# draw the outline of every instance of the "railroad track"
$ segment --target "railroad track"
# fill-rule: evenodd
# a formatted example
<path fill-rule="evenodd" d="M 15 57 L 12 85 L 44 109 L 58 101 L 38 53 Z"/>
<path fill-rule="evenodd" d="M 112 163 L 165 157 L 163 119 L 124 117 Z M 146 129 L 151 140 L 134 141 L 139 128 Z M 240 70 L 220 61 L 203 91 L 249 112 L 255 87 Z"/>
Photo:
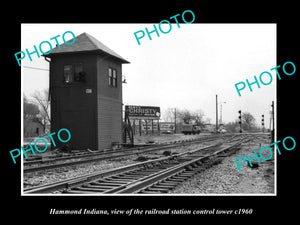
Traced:
<path fill-rule="evenodd" d="M 189 140 L 177 141 L 173 143 L 161 144 L 162 145 L 140 148 L 142 147 L 131 149 L 126 149 L 121 151 L 109 152 L 105 152 L 86 154 L 82 154 L 71 156 L 65 157 L 61 157 L 49 159 L 37 160 L 29 161 L 25 161 L 24 164 L 23 172 L 26 173 L 34 172 L 43 170 L 52 169 L 69 166 L 96 161 L 107 160 L 111 159 L 124 157 L 137 154 L 141 154 L 151 152 L 178 147 L 181 147 L 186 145 L 195 144 L 203 142 L 213 141 L 220 138 L 220 136 L 211 136 L 207 137 L 194 140 Z M 230 135 L 225 135 L 221 138 L 225 138 L 229 137 L 229 141 L 237 137 Z M 62 160 L 64 162 L 58 162 Z M 39 165 L 33 165 L 37 163 Z"/>
<path fill-rule="evenodd" d="M 211 145 L 175 155 L 170 156 L 144 162 L 134 164 L 114 169 L 104 172 L 99 172 L 84 176 L 34 188 L 28 188 L 24 190 L 24 194 L 49 193 L 82 194 L 109 194 L 116 193 L 120 194 L 137 193 L 146 194 L 161 193 L 165 193 L 177 186 L 181 182 L 189 178 L 203 169 L 203 165 L 213 159 L 220 157 L 225 157 L 238 149 L 243 142 L 248 140 L 248 137 L 241 137 L 229 146 L 221 148 L 221 144 Z"/>

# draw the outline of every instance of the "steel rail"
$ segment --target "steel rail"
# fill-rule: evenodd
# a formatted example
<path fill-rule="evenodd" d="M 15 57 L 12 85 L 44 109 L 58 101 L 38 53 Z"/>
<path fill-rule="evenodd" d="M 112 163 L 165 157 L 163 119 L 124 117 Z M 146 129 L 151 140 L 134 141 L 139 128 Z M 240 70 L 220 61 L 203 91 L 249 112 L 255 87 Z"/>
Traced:
<path fill-rule="evenodd" d="M 90 157 L 92 158 L 77 160 L 79 161 L 74 161 L 59 163 L 52 164 L 39 166 L 25 167 L 23 168 L 23 172 L 26 173 L 34 172 L 42 170 L 52 169 L 56 168 L 69 166 L 79 164 L 87 163 L 95 161 L 107 160 L 115 158 L 119 158 L 124 157 L 131 155 L 140 154 L 154 151 L 158 151 L 170 148 L 176 147 L 187 146 L 185 145 L 196 144 L 205 141 L 215 140 L 215 137 L 210 137 L 209 140 L 205 139 L 203 141 L 203 139 L 192 141 L 184 141 L 179 143 L 163 145 L 148 148 L 144 149 L 146 150 L 136 149 L 130 151 L 138 151 L 136 152 L 127 153 L 117 152 L 110 152 L 109 154 L 105 153 L 105 154 L 101 153 L 95 154 L 100 156 L 92 157 L 96 155 L 93 154 L 84 156 L 74 156 L 62 159 L 63 158 L 58 158 L 58 160 L 67 160 L 69 159 Z M 130 150 L 125 150 L 128 151 Z"/>
<path fill-rule="evenodd" d="M 143 168 L 152 165 L 158 164 L 167 161 L 173 160 L 181 156 L 189 154 L 189 152 L 186 152 L 170 156 L 162 157 L 158 159 L 149 160 L 145 162 L 141 162 L 109 170 L 104 172 L 97 172 L 76 178 L 66 179 L 68 180 L 53 183 L 36 187 L 28 188 L 24 189 L 24 194 L 43 193 L 51 193 L 57 191 L 61 191 L 62 189 L 66 189 L 94 180 L 99 179 L 110 176 L 112 175 L 130 171 L 139 168 Z M 198 149 L 198 151 L 207 149 L 219 146 L 221 144 L 219 143 L 216 144 L 207 146 Z"/>
<path fill-rule="evenodd" d="M 40 163 L 45 163 L 55 161 L 65 160 L 72 159 L 89 157 L 97 155 L 106 155 L 131 151 L 139 151 L 145 149 L 150 149 L 160 147 L 168 146 L 173 147 L 174 145 L 181 144 L 185 144 L 185 142 L 200 143 L 198 142 L 205 141 L 209 141 L 214 140 L 220 138 L 220 136 L 213 136 L 207 135 L 209 136 L 203 136 L 199 138 L 193 139 L 187 139 L 168 142 L 146 145 L 119 150 L 115 151 L 111 150 L 108 150 L 104 152 L 98 152 L 96 151 L 92 153 L 87 152 L 77 153 L 73 153 L 76 155 L 66 156 L 46 156 L 42 158 L 44 159 L 39 159 L 43 156 L 39 156 L 38 159 L 25 159 L 24 164 L 25 165 L 30 165 Z M 236 137 L 231 134 L 227 134 L 222 138 L 229 136 L 234 137 Z"/>
<path fill-rule="evenodd" d="M 197 167 L 197 165 L 201 165 L 201 161 L 207 160 L 221 153 L 225 153 L 234 149 L 241 144 L 244 140 L 242 140 L 228 147 L 226 147 L 211 154 L 204 156 L 199 157 L 193 160 L 186 162 L 180 164 L 166 169 L 156 173 L 156 174 L 151 176 L 146 179 L 141 180 L 133 183 L 129 185 L 125 188 L 117 190 L 116 194 L 122 194 L 135 193 L 139 192 L 168 178 L 175 175 L 175 174 L 179 174 L 182 172 L 186 171 L 188 166 Z M 112 192 L 107 192 L 110 193 L 114 193 Z"/>

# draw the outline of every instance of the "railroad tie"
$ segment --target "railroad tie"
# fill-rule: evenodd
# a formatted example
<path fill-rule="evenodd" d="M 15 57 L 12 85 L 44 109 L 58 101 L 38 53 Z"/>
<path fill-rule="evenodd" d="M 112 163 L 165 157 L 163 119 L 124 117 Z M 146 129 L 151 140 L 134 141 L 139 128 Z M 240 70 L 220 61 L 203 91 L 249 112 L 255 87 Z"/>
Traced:
<path fill-rule="evenodd" d="M 172 178 L 167 179 L 174 182 L 178 182 L 176 183 L 181 182 L 183 181 L 183 178 L 172 177 Z"/>
<path fill-rule="evenodd" d="M 179 180 L 179 181 L 183 181 L 189 178 L 189 175 L 188 177 L 186 176 L 176 176 L 175 178 Z"/>
<path fill-rule="evenodd" d="M 98 188 L 84 187 L 77 187 L 71 190 L 83 191 L 96 192 L 102 192 L 108 190 L 105 188 Z"/>
<path fill-rule="evenodd" d="M 120 184 L 120 185 L 129 183 L 130 182 L 135 181 L 131 179 L 132 180 L 127 180 L 117 179 L 113 179 L 108 181 L 115 184 Z"/>
<path fill-rule="evenodd" d="M 115 184 L 107 182 L 102 182 L 104 183 L 100 183 L 96 184 L 93 183 L 89 184 L 95 187 L 105 187 L 112 188 L 120 186 L 120 184 Z"/>
<path fill-rule="evenodd" d="M 137 180 L 138 179 L 144 176 L 138 175 L 126 175 L 126 178 L 131 179 Z"/>
<path fill-rule="evenodd" d="M 157 194 L 157 192 L 156 191 L 152 191 L 142 190 L 136 193 L 145 194 Z"/>
<path fill-rule="evenodd" d="M 167 193 L 170 191 L 168 189 L 160 188 L 150 187 L 146 189 L 146 191 L 151 190 L 149 191 L 160 192 Z"/>
<path fill-rule="evenodd" d="M 168 190 L 172 190 L 177 184 L 176 185 L 172 185 L 163 183 L 160 183 L 153 186 L 156 188 L 167 188 Z"/>
<path fill-rule="evenodd" d="M 174 186 L 178 185 L 178 182 L 167 180 L 166 180 L 162 182 L 164 185 Z"/>
<path fill-rule="evenodd" d="M 132 179 L 133 178 L 122 177 L 119 177 L 111 179 L 113 181 L 122 181 L 131 182 L 135 180 L 136 180 L 136 178 Z"/>
<path fill-rule="evenodd" d="M 181 178 L 185 178 L 185 179 L 189 178 L 193 175 L 195 174 L 193 173 L 189 173 L 191 174 L 186 173 L 188 174 L 183 173 L 183 174 L 178 175 L 175 177 Z"/>
<path fill-rule="evenodd" d="M 114 180 L 107 180 L 105 181 L 109 184 L 121 185 L 126 184 L 129 182 Z"/>
<path fill-rule="evenodd" d="M 94 192 L 82 191 L 70 190 L 68 190 L 62 193 L 71 194 L 96 194 Z"/>

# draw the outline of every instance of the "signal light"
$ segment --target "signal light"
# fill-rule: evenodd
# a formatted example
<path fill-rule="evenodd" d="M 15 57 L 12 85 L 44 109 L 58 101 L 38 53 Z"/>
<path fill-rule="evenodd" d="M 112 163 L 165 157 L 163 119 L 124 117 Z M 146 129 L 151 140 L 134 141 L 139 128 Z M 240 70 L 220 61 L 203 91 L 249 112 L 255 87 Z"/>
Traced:
<path fill-rule="evenodd" d="M 238 111 L 239 115 L 239 119 L 240 129 L 240 133 L 242 133 L 242 111 L 240 110 Z"/>

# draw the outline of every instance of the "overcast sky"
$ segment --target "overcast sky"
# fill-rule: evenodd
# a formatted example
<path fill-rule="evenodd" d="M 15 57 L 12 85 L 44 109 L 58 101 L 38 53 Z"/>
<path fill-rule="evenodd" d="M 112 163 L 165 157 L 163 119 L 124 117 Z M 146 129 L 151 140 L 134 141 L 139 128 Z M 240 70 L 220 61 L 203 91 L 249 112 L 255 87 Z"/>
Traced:
<path fill-rule="evenodd" d="M 276 24 L 181 24 L 179 29 L 175 22 L 172 26 L 172 30 L 167 34 L 160 33 L 160 38 L 155 33 L 151 33 L 152 41 L 146 36 L 140 41 L 142 45 L 138 45 L 133 33 L 146 28 L 153 29 L 153 24 L 22 24 L 21 50 L 23 51 L 27 48 L 33 51 L 33 45 L 39 46 L 41 41 L 49 41 L 55 45 L 55 41 L 49 39 L 55 36 L 61 35 L 66 31 L 71 31 L 77 36 L 84 32 L 88 33 L 130 62 L 123 65 L 123 73 L 126 77 L 127 83 L 123 85 L 123 103 L 131 105 L 160 106 L 162 112 L 170 107 L 193 110 L 202 109 L 206 118 L 210 118 L 212 123 L 215 123 L 215 97 L 218 93 L 219 102 L 226 102 L 223 106 L 223 122 L 230 122 L 236 120 L 240 109 L 244 112 L 250 112 L 255 118 L 259 125 L 263 113 L 265 117 L 265 126 L 269 127 L 269 114 L 271 102 L 275 101 L 276 77 L 275 72 L 269 70 L 276 66 Z M 43 57 L 39 58 L 32 54 L 32 62 L 27 58 L 22 61 L 22 69 L 23 91 L 28 96 L 36 90 L 48 89 L 49 64 Z M 247 79 L 254 81 L 254 74 L 258 77 L 262 71 L 270 71 L 274 78 L 272 83 L 266 86 L 262 85 L 260 89 L 253 85 L 253 93 L 247 88 L 240 92 L 243 96 L 239 97 L 234 85 Z M 31 69 L 27 67 L 41 68 L 46 70 Z M 62 39 L 58 37 L 59 43 L 63 43 Z M 265 77 L 265 82 L 269 81 Z"/>

